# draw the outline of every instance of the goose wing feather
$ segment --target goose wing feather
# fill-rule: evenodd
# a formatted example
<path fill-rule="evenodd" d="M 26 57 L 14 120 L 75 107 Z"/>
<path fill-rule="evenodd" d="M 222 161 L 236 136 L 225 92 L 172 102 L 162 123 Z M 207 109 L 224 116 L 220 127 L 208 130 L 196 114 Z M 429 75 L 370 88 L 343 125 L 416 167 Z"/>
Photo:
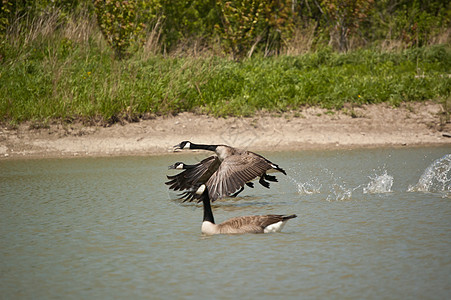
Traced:
<path fill-rule="evenodd" d="M 254 153 L 247 152 L 242 155 L 236 155 L 225 158 L 217 170 L 206 183 L 211 201 L 215 201 L 219 198 L 227 197 L 238 190 L 243 187 L 245 183 L 263 175 L 268 170 L 272 168 L 265 159 L 259 156 L 251 155 Z"/>
<path fill-rule="evenodd" d="M 201 184 L 205 183 L 218 168 L 220 164 L 220 159 L 216 156 L 211 156 L 206 158 L 191 168 L 189 168 L 180 173 L 170 176 L 166 176 L 170 180 L 165 184 L 169 185 L 169 188 L 177 191 L 181 191 L 190 189 Z"/>
<path fill-rule="evenodd" d="M 271 166 L 272 167 L 269 169 L 273 169 L 278 171 L 284 174 L 285 175 L 287 175 L 285 170 L 281 168 L 276 164 L 270 161 L 264 157 L 256 153 L 252 152 L 249 152 L 258 157 L 259 157 L 267 162 L 267 164 Z"/>

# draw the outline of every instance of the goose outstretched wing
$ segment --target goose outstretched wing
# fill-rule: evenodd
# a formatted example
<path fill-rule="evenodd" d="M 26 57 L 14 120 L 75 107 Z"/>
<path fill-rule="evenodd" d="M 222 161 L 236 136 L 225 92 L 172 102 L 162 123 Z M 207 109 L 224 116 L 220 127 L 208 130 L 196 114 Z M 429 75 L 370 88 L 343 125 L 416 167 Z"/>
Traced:
<path fill-rule="evenodd" d="M 216 172 L 211 176 L 205 184 L 207 187 L 209 192 L 209 196 L 212 201 L 229 196 L 243 187 L 246 183 L 264 175 L 266 171 L 273 167 L 263 158 L 254 155 L 250 151 L 247 154 L 230 156 L 223 160 Z"/>
<path fill-rule="evenodd" d="M 169 185 L 169 188 L 175 191 L 179 191 L 190 190 L 199 185 L 206 183 L 212 175 L 218 168 L 220 164 L 220 159 L 216 156 L 211 156 L 206 158 L 197 164 L 188 166 L 184 171 L 174 175 L 166 176 L 169 180 L 164 184 Z"/>

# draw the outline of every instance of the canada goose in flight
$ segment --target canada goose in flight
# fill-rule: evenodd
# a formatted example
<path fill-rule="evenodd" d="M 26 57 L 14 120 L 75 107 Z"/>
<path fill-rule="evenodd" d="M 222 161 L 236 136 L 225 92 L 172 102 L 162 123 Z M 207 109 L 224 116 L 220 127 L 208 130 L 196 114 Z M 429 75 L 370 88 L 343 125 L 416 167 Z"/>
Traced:
<path fill-rule="evenodd" d="M 184 195 L 185 199 L 188 200 L 193 197 L 193 188 L 197 188 L 204 183 L 208 189 L 209 197 L 213 202 L 219 198 L 235 196 L 244 189 L 244 185 L 260 176 L 259 183 L 265 187 L 269 188 L 269 183 L 265 179 L 269 181 L 277 182 L 277 178 L 266 173 L 278 171 L 286 175 L 285 171 L 277 165 L 260 155 L 250 151 L 242 150 L 225 145 L 211 145 L 195 144 L 188 141 L 184 141 L 174 147 L 176 149 L 198 149 L 207 150 L 215 152 L 217 156 L 212 156 L 205 159 L 195 165 L 184 165 L 185 171 L 174 176 L 168 176 L 169 182 L 165 183 L 175 190 L 189 190 Z"/>
<path fill-rule="evenodd" d="M 193 187 L 196 187 L 207 182 L 208 180 L 218 168 L 220 164 L 220 162 L 217 156 L 212 156 L 203 160 L 199 163 L 194 165 L 189 165 L 182 162 L 177 162 L 173 165 L 169 166 L 168 169 L 186 170 L 176 175 L 166 175 L 169 180 L 166 184 L 171 186 L 169 188 L 175 191 L 183 191 L 189 190 L 181 195 L 188 196 L 189 192 L 193 190 Z M 229 195 L 229 197 L 236 197 L 244 188 L 243 186 L 240 190 L 233 194 Z M 274 176 L 266 175 L 265 178 L 270 178 L 267 180 L 273 181 L 277 181 Z M 253 189 L 254 185 L 252 182 L 246 182 L 245 184 Z M 265 182 L 269 187 L 269 183 Z"/>
<path fill-rule="evenodd" d="M 201 232 L 206 235 L 221 234 L 232 234 L 255 233 L 263 233 L 280 232 L 288 220 L 297 217 L 295 214 L 291 215 L 262 215 L 244 216 L 232 218 L 220 224 L 215 224 L 215 223 L 209 197 L 208 189 L 205 185 L 201 185 L 195 193 L 200 194 L 200 199 L 203 203 L 204 214 L 203 215 L 203 220 L 201 228 Z"/>

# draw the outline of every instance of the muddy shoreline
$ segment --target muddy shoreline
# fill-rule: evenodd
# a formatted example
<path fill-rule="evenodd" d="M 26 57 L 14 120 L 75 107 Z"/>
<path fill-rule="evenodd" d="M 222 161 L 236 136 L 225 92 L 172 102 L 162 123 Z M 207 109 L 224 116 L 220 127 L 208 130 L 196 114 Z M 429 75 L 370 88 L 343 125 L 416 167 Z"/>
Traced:
<path fill-rule="evenodd" d="M 273 151 L 319 149 L 347 149 L 373 147 L 402 147 L 446 145 L 451 146 L 451 124 L 444 122 L 442 117 L 444 110 L 440 104 L 432 103 L 412 103 L 398 108 L 390 107 L 384 104 L 378 105 L 370 105 L 336 111 L 329 111 L 317 108 L 307 108 L 300 111 L 276 115 L 264 114 L 248 118 L 216 118 L 209 116 L 184 113 L 175 116 L 159 117 L 134 123 L 113 125 L 109 127 L 96 126 L 88 127 L 78 124 L 54 124 L 46 128 L 32 129 L 30 124 L 22 124 L 14 129 L 0 128 L 0 159 L 48 158 L 71 157 L 91 157 L 137 155 L 158 155 L 172 152 L 172 146 L 184 140 L 189 140 L 196 143 L 215 144 L 225 144 L 256 151 Z"/>

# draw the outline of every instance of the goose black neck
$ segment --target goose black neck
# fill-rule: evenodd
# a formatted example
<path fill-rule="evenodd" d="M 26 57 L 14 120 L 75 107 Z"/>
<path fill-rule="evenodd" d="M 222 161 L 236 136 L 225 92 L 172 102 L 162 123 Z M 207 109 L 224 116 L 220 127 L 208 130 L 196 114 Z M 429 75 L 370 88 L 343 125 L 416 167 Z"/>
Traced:
<path fill-rule="evenodd" d="M 206 191 L 202 194 L 202 198 L 204 211 L 203 221 L 207 221 L 213 223 L 214 225 L 214 219 L 211 207 L 209 196 L 207 191 Z"/>
<path fill-rule="evenodd" d="M 219 145 L 209 145 L 199 144 L 195 144 L 191 143 L 190 148 L 191 149 L 198 149 L 202 150 L 215 151 L 218 146 Z"/>

